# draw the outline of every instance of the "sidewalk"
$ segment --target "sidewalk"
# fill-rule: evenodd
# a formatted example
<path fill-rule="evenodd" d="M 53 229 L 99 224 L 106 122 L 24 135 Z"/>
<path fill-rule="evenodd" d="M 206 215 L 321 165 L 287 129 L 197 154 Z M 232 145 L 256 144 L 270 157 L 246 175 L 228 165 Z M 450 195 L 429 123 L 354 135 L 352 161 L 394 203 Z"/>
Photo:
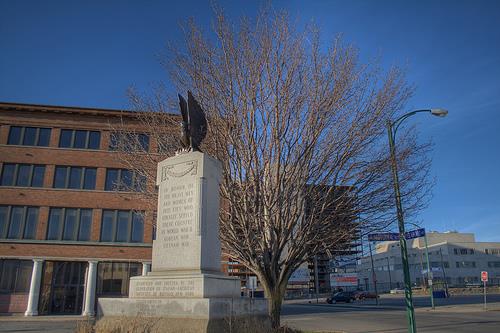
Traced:
<path fill-rule="evenodd" d="M 430 307 L 420 307 L 415 309 L 416 312 L 422 312 L 424 311 L 429 312 L 458 313 L 463 312 L 467 313 L 474 312 L 484 312 L 485 310 L 483 304 L 458 304 L 454 305 L 446 305 L 436 306 L 434 310 Z M 500 311 L 500 302 L 494 302 L 492 303 L 487 303 L 486 311 Z"/>
<path fill-rule="evenodd" d="M 17 315 L 0 315 L 0 322 L 4 321 L 21 322 L 28 322 L 26 321 L 37 322 L 56 321 L 60 322 L 65 321 L 85 321 L 90 319 L 80 315 L 63 315 L 41 316 L 25 316 L 21 314 Z M 90 318 L 92 322 L 95 318 Z"/>

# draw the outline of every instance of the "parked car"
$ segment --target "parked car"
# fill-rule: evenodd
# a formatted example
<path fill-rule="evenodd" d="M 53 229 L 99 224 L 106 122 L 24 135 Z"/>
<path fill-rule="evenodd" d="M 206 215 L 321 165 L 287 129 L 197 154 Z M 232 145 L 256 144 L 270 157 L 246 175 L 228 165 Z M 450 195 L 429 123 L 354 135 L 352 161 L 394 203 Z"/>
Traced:
<path fill-rule="evenodd" d="M 358 291 L 360 290 L 353 292 L 353 296 L 355 300 L 361 300 L 365 298 L 365 293 L 367 292 L 363 291 Z"/>
<path fill-rule="evenodd" d="M 364 292 L 363 297 L 363 299 L 371 299 L 380 298 L 380 295 L 375 294 L 377 293 L 371 292 Z"/>
<path fill-rule="evenodd" d="M 375 293 L 366 291 L 357 291 L 355 292 L 354 293 L 354 299 L 360 300 L 367 299 L 373 299 L 379 297 Z"/>
<path fill-rule="evenodd" d="M 338 302 L 342 302 L 349 303 L 355 299 L 354 297 L 354 293 L 352 292 L 338 292 L 334 294 L 325 301 L 330 304 L 334 304 Z"/>
<path fill-rule="evenodd" d="M 390 289 L 390 294 L 400 294 L 405 293 L 405 289 L 400 288 L 396 288 L 391 290 Z"/>

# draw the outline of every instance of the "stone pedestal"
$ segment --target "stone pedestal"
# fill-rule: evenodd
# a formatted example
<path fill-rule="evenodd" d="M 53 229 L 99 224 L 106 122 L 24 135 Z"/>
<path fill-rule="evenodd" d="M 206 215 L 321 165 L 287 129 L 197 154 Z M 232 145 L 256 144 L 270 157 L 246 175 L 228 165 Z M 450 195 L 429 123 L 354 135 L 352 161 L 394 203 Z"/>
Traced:
<path fill-rule="evenodd" d="M 192 152 L 169 158 L 159 163 L 157 174 L 157 184 L 159 188 L 157 231 L 153 246 L 152 271 L 146 275 L 131 278 L 128 299 L 100 298 L 98 302 L 98 316 L 157 317 L 159 321 L 182 319 L 184 324 L 183 330 L 191 332 L 222 332 L 223 326 L 235 318 L 263 318 L 267 316 L 267 301 L 263 299 L 240 298 L 240 282 L 238 278 L 224 276 L 220 270 L 221 251 L 219 236 L 219 194 L 220 166 L 218 161 L 201 152 Z M 194 322 L 192 330 L 187 327 L 189 320 Z"/>

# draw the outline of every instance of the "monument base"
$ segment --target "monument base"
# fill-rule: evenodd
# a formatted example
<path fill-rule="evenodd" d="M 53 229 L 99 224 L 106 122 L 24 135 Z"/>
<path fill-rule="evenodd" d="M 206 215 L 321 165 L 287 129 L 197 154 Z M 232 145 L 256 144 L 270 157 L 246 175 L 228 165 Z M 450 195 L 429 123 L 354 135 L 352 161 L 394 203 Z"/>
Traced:
<path fill-rule="evenodd" d="M 130 280 L 129 297 L 134 299 L 137 298 L 180 298 L 184 297 L 195 298 L 205 298 L 209 297 L 224 298 L 239 298 L 241 293 L 240 288 L 240 281 L 238 278 L 225 276 L 221 273 L 217 274 L 196 273 L 192 274 L 168 272 L 151 272 L 146 276 L 142 276 L 132 277 Z"/>
<path fill-rule="evenodd" d="M 266 299 L 241 298 L 167 298 L 163 299 L 153 298 L 149 299 L 117 298 L 99 298 L 97 315 L 100 319 L 97 325 L 116 332 L 127 331 L 124 329 L 134 326 L 140 331 L 139 325 L 145 325 L 148 332 L 187 332 L 200 333 L 239 332 L 267 332 L 270 325 L 268 314 L 268 305 Z M 236 326 L 240 329 L 235 330 Z"/>

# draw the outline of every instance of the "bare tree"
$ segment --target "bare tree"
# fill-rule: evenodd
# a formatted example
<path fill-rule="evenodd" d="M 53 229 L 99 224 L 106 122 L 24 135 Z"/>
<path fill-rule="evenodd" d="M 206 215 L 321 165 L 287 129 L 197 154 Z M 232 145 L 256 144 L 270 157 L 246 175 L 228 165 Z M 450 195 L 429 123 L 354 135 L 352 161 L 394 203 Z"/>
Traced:
<path fill-rule="evenodd" d="M 205 36 L 192 21 L 185 29 L 184 47 L 171 47 L 165 62 L 171 81 L 180 92 L 191 89 L 207 113 L 209 133 L 202 149 L 222 161 L 223 175 L 220 192 L 222 199 L 220 226 L 223 248 L 257 275 L 269 300 L 270 314 L 275 327 L 279 327 L 281 306 L 288 280 L 293 271 L 311 255 L 319 251 L 340 249 L 350 242 L 353 236 L 387 228 L 395 219 L 394 199 L 385 129 L 385 122 L 401 110 L 413 91 L 405 82 L 404 73 L 396 67 L 385 73 L 374 63 L 360 63 L 356 47 L 345 44 L 338 36 L 327 49 L 321 44 L 318 30 L 312 26 L 300 31 L 291 24 L 287 14 L 263 11 L 254 22 L 244 19 L 237 25 L 227 21 L 223 13 L 216 13 L 213 35 Z M 156 93 L 150 98 L 132 94 L 132 101 L 140 112 L 138 117 L 163 147 L 160 154 L 151 154 L 151 158 L 125 152 L 120 156 L 130 167 L 153 179 L 156 161 L 173 154 L 172 130 L 177 132 L 176 119 L 165 113 L 177 107 L 164 93 Z M 411 129 L 399 135 L 398 163 L 400 168 L 403 198 L 407 215 L 416 212 L 425 204 L 431 183 L 427 173 L 429 144 L 418 144 Z M 145 198 L 155 198 L 156 192 L 144 192 Z"/>

